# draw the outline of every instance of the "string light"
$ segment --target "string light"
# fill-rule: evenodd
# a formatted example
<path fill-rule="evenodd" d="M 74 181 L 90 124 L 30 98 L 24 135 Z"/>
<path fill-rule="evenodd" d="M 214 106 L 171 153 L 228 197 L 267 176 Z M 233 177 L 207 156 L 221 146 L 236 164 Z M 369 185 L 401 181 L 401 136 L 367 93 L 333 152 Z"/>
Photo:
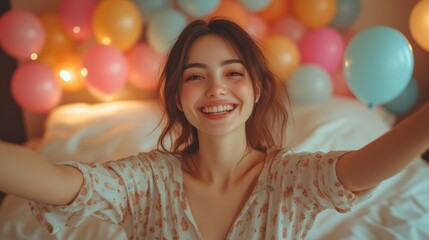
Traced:
<path fill-rule="evenodd" d="M 30 56 L 30 59 L 33 60 L 37 60 L 38 59 L 38 55 L 36 53 L 32 53 Z"/>
<path fill-rule="evenodd" d="M 61 70 L 59 74 L 62 80 L 67 82 L 71 81 L 72 77 L 72 75 L 69 71 L 65 70 Z"/>
<path fill-rule="evenodd" d="M 77 32 L 78 34 L 81 30 L 79 26 L 74 26 L 73 28 L 73 32 L 77 34 Z"/>

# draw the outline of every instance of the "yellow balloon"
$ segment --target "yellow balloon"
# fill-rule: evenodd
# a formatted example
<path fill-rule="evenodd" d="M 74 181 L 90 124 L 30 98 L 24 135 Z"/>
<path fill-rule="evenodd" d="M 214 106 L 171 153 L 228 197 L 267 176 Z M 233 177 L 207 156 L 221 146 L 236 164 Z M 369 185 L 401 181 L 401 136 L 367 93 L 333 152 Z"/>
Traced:
<path fill-rule="evenodd" d="M 327 26 L 331 23 L 335 16 L 336 12 L 337 5 L 336 0 L 293 0 L 293 9 L 296 16 L 307 28 L 313 29 Z"/>
<path fill-rule="evenodd" d="M 275 22 L 281 18 L 289 15 L 291 10 L 291 0 L 271 0 L 268 6 L 262 10 L 257 13 L 260 17 L 270 24 Z"/>
<path fill-rule="evenodd" d="M 272 71 L 283 81 L 285 82 L 294 70 L 299 67 L 301 59 L 298 47 L 294 41 L 284 36 L 276 35 L 272 35 L 264 40 L 263 45 L 263 49 L 268 61 Z"/>
<path fill-rule="evenodd" d="M 130 48 L 140 39 L 143 29 L 143 21 L 138 8 L 134 3 L 129 0 L 105 0 L 98 3 L 93 15 L 92 24 L 94 34 L 97 41 L 102 44 L 107 45 L 113 45 L 124 51 Z"/>
<path fill-rule="evenodd" d="M 422 0 L 417 2 L 417 3 L 413 8 L 410 15 L 409 24 L 410 31 L 413 38 L 419 46 L 429 52 L 429 0 Z"/>
<path fill-rule="evenodd" d="M 70 51 L 74 46 L 74 42 L 73 38 L 66 33 L 63 27 L 57 14 L 49 13 L 45 13 L 41 15 L 40 14 L 39 19 L 43 26 L 45 30 L 45 34 L 46 38 L 44 46 L 38 57 L 38 61 L 45 63 L 51 66 L 55 65 L 58 57 L 65 51 Z"/>

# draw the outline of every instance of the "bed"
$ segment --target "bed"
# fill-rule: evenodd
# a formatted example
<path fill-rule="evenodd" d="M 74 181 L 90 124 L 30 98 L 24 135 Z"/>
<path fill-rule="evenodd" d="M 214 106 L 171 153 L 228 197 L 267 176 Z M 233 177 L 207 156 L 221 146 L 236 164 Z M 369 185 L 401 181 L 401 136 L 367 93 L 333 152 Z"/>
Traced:
<path fill-rule="evenodd" d="M 96 161 L 101 162 L 156 148 L 157 139 L 160 134 L 160 129 L 155 129 L 161 116 L 162 112 L 154 102 L 147 100 L 143 101 L 122 101 L 93 104 L 78 103 L 59 106 L 51 112 L 45 124 L 45 132 L 42 138 L 30 140 L 27 145 L 46 156 L 52 162 L 74 160 L 86 162 Z M 332 210 L 326 210 L 317 217 L 314 227 L 310 230 L 308 239 L 429 239 L 429 165 L 420 158 L 414 160 L 408 167 L 395 176 L 383 182 L 373 193 L 371 198 L 362 203 L 352 212 L 345 214 L 339 214 Z M 287 128 L 286 139 L 290 147 L 296 151 L 321 151 L 358 149 L 389 130 L 395 121 L 393 116 L 378 106 L 371 110 L 357 99 L 334 97 L 327 102 L 311 105 L 292 105 L 290 118 Z M 125 232 L 118 226 L 90 218 L 76 228 L 67 228 L 54 235 L 47 235 L 32 216 L 26 201 L 8 194 L 0 206 L 0 239 L 30 239 L 34 240 L 69 239 L 94 239 L 117 240 L 126 239 Z"/>

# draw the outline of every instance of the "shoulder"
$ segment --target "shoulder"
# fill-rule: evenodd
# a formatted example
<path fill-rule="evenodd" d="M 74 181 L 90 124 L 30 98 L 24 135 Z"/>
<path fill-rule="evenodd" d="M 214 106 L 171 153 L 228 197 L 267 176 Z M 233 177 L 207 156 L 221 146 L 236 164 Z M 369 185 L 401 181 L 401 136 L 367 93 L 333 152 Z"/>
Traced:
<path fill-rule="evenodd" d="M 179 156 L 171 154 L 157 150 L 153 150 L 148 152 L 141 152 L 137 154 L 128 156 L 123 158 L 102 163 L 97 163 L 87 164 L 89 168 L 94 169 L 108 169 L 113 170 L 118 173 L 122 173 L 135 172 L 137 169 L 143 172 L 150 173 L 150 172 L 171 171 L 175 170 L 178 166 L 180 169 L 180 160 Z M 65 164 L 76 165 L 79 169 L 86 164 L 78 163 L 67 163 Z"/>
<path fill-rule="evenodd" d="M 176 155 L 171 153 L 165 152 L 158 150 L 151 150 L 153 151 L 146 152 L 142 152 L 138 154 L 136 156 L 140 163 L 147 167 L 149 167 L 154 171 L 169 171 L 167 172 L 173 171 L 179 169 L 181 169 L 180 160 L 180 155 Z"/>
<path fill-rule="evenodd" d="M 152 164 L 167 164 L 173 162 L 179 161 L 180 157 L 180 155 L 176 155 L 171 153 L 165 152 L 158 150 L 151 150 L 153 151 L 146 152 L 142 152 L 138 153 L 136 157 L 140 160 L 143 161 L 147 161 L 151 163 Z"/>

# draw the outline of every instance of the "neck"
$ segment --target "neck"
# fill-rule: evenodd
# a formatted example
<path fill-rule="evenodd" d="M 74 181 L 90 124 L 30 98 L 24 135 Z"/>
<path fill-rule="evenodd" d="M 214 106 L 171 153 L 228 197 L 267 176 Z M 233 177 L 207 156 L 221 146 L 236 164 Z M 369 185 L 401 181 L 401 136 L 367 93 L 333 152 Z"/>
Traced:
<path fill-rule="evenodd" d="M 229 135 L 225 136 L 208 136 L 203 134 L 199 134 L 199 151 L 194 155 L 195 165 L 198 173 L 198 177 L 202 180 L 209 183 L 223 187 L 227 186 L 236 181 L 252 166 L 254 165 L 254 160 L 256 156 L 252 150 L 248 148 L 244 132 L 241 137 L 233 136 Z"/>

